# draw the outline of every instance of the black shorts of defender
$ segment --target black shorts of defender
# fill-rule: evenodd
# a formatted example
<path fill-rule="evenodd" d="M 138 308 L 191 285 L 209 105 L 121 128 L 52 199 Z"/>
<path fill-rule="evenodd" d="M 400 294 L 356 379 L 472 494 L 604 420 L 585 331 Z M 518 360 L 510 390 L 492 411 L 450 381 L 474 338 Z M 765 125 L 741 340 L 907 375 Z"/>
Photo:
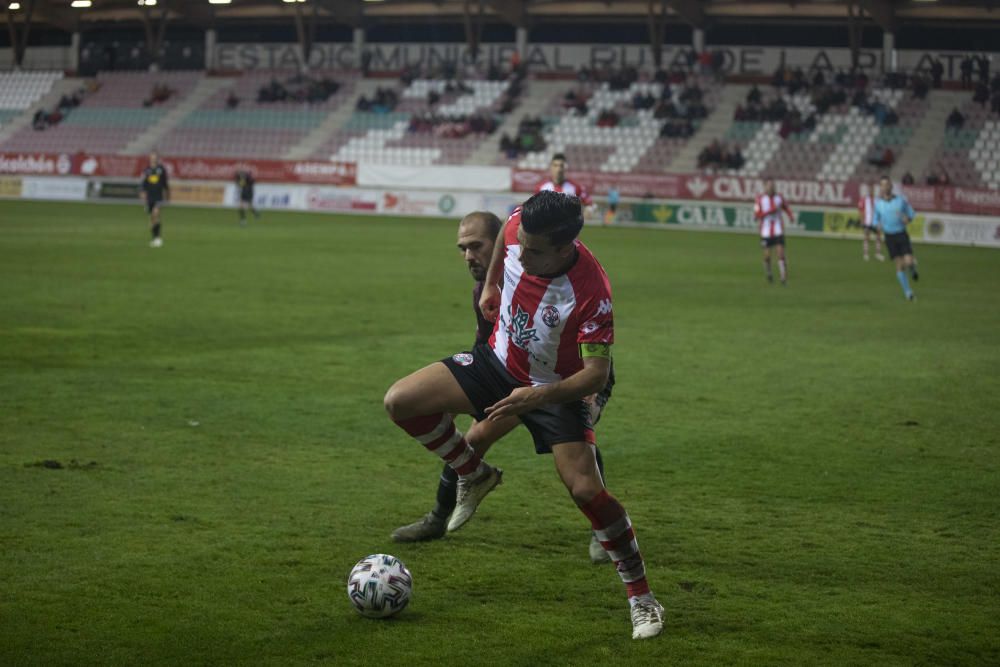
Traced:
<path fill-rule="evenodd" d="M 509 395 L 514 389 L 522 386 L 505 369 L 487 344 L 477 344 L 471 352 L 457 354 L 442 360 L 456 379 L 477 412 L 472 416 L 481 421 L 486 418 L 485 409 Z M 552 453 L 552 446 L 568 442 L 593 442 L 593 429 L 588 405 L 583 399 L 568 403 L 547 406 L 518 415 L 531 434 L 538 454 Z"/>
<path fill-rule="evenodd" d="M 146 202 L 146 207 L 147 213 L 151 215 L 153 211 L 161 206 L 163 202 L 163 198 L 147 197 Z"/>
<path fill-rule="evenodd" d="M 246 189 L 240 191 L 240 202 L 248 204 L 252 204 L 254 196 L 254 192 L 253 189 Z"/>
<path fill-rule="evenodd" d="M 764 238 L 760 238 L 760 246 L 763 248 L 768 248 L 779 245 L 784 246 L 785 242 L 784 235 L 772 236 L 774 237 Z"/>
<path fill-rule="evenodd" d="M 907 232 L 903 232 L 884 235 L 884 241 L 890 257 L 894 259 L 901 256 L 913 254 L 911 243 Z"/>

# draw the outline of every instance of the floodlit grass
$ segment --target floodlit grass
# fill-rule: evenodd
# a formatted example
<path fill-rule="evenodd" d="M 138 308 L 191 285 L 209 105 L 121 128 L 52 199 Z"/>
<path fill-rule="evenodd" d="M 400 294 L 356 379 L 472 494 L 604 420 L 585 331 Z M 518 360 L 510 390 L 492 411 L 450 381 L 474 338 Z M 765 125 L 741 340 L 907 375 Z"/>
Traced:
<path fill-rule="evenodd" d="M 917 303 L 905 303 L 888 264 L 861 262 L 860 242 L 792 238 L 790 287 L 765 285 L 753 236 L 588 227 L 583 236 L 608 269 L 615 291 L 617 388 L 599 429 L 610 486 L 632 514 L 653 586 L 669 613 L 663 637 L 633 643 L 622 585 L 610 568 L 587 561 L 588 526 L 556 478 L 550 459 L 536 456 L 524 431 L 497 445 L 489 458 L 506 469 L 505 481 L 464 531 L 434 544 L 396 545 L 388 533 L 431 508 L 440 464 L 386 419 L 380 398 L 396 377 L 469 346 L 474 332 L 468 275 L 454 248 L 455 222 L 273 214 L 240 230 L 231 211 L 167 209 L 164 248 L 150 250 L 141 208 L 0 202 L 0 665 L 165 664 L 828 665 L 998 664 L 1000 655 L 1000 252 L 981 249 L 917 246 L 922 270 Z M 363 619 L 349 607 L 343 582 L 355 561 L 373 551 L 397 554 L 415 575 L 411 607 L 389 622 Z"/>

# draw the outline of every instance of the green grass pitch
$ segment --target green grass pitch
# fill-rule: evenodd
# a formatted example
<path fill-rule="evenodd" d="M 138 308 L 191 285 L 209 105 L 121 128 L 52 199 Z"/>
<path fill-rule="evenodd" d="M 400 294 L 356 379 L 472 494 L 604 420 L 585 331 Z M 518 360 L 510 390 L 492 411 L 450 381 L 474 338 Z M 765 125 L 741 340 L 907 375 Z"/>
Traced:
<path fill-rule="evenodd" d="M 0 202 L 0 665 L 444 665 L 937 665 L 1000 664 L 1000 254 L 996 250 L 919 245 L 918 302 L 905 302 L 889 264 L 862 261 L 860 242 L 792 237 L 789 287 L 766 285 L 753 236 L 589 227 L 582 236 L 605 265 L 615 290 L 617 388 L 598 430 L 611 489 L 630 511 L 654 590 L 668 610 L 666 632 L 652 641 L 632 642 L 624 590 L 613 570 L 587 560 L 588 525 L 560 485 L 549 458 L 536 456 L 523 429 L 495 446 L 489 460 L 506 468 L 505 481 L 465 529 L 444 540 L 420 545 L 394 545 L 388 533 L 431 508 L 440 463 L 387 421 L 380 402 L 395 378 L 470 345 L 474 330 L 468 274 L 454 247 L 456 221 L 270 213 L 241 230 L 233 210 L 165 209 L 165 247 L 151 250 L 141 207 Z M 371 622 L 350 609 L 343 584 L 354 562 L 372 552 L 392 552 L 409 566 L 416 582 L 412 605 L 395 619 Z"/>

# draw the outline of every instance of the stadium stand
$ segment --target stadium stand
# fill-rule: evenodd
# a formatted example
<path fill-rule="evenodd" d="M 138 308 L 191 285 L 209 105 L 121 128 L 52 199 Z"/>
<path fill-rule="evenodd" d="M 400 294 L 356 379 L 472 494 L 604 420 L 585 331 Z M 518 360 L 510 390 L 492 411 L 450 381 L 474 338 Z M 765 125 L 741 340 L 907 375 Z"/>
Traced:
<path fill-rule="evenodd" d="M 108 153 L 122 152 L 130 141 L 148 129 L 191 91 L 203 75 L 199 72 L 166 72 L 153 74 L 133 72 L 102 73 L 97 79 L 93 91 L 84 97 L 81 103 L 56 124 L 40 130 L 30 126 L 21 129 L 0 145 L 4 151 L 74 152 L 80 150 Z"/>
<path fill-rule="evenodd" d="M 677 152 L 697 130 L 702 120 L 717 101 L 720 87 L 713 77 L 676 78 L 672 83 L 663 78 L 636 76 L 636 80 L 587 82 L 579 83 L 551 102 L 542 117 L 540 131 L 533 141 L 542 143 L 542 147 L 525 151 L 520 157 L 502 156 L 496 163 L 516 162 L 521 168 L 542 169 L 548 165 L 552 152 L 563 152 L 575 169 L 613 173 L 635 172 L 660 173 L 666 171 Z M 522 126 L 519 139 L 534 130 Z"/>
<path fill-rule="evenodd" d="M 844 78 L 831 87 L 824 82 L 815 85 L 785 86 L 772 93 L 762 93 L 756 89 L 759 99 L 737 109 L 733 122 L 719 142 L 724 151 L 740 150 L 744 157 L 744 165 L 738 168 L 718 164 L 708 153 L 700 166 L 706 171 L 748 176 L 766 175 L 781 178 L 812 178 L 837 181 L 853 179 L 868 180 L 888 170 L 905 154 L 908 142 L 926 114 L 929 104 L 927 90 L 921 97 L 899 87 L 869 87 L 867 80 L 850 81 Z"/>
<path fill-rule="evenodd" d="M 0 113 L 10 117 L 15 113 L 29 109 L 41 98 L 49 92 L 55 82 L 64 77 L 61 72 L 54 72 L 40 71 L 36 72 L 24 71 L 14 71 L 12 72 L 0 72 Z"/>
<path fill-rule="evenodd" d="M 452 80 L 419 78 L 398 89 L 380 85 L 359 95 L 356 109 L 346 122 L 312 152 L 314 157 L 348 161 L 361 161 L 410 165 L 463 164 L 503 120 L 503 110 L 512 85 L 510 80 L 466 80 L 458 82 Z"/>
<path fill-rule="evenodd" d="M 859 86 L 852 82 L 753 87 L 759 97 L 754 105 L 745 101 L 750 85 L 724 82 L 711 75 L 690 74 L 688 80 L 638 73 L 630 80 L 541 81 L 536 79 L 464 80 L 413 78 L 405 85 L 383 79 L 364 79 L 351 70 L 313 72 L 308 80 L 286 71 L 254 71 L 231 76 L 211 76 L 199 71 L 102 73 L 92 81 L 89 92 L 55 124 L 36 129 L 26 119 L 43 103 L 55 106 L 61 92 L 88 82 L 66 79 L 58 72 L 0 72 L 0 149 L 7 151 L 139 153 L 156 146 L 165 154 L 298 159 L 311 158 L 413 165 L 482 163 L 544 169 L 553 151 L 565 152 L 575 170 L 651 174 L 677 171 L 683 150 L 710 148 L 737 159 L 701 164 L 707 173 L 829 180 L 869 180 L 896 165 L 895 176 L 911 169 L 920 184 L 944 183 L 1000 189 L 1000 114 L 993 107 L 992 88 L 962 94 L 945 90 L 919 91 L 904 78 Z M 950 108 L 953 96 L 960 119 L 943 129 L 929 108 Z M 724 126 L 713 122 L 710 137 L 701 128 L 716 107 L 728 117 Z M 920 129 L 931 138 L 916 154 L 911 143 Z M 719 100 L 736 96 L 739 102 L 734 113 Z M 277 84 L 286 92 L 280 100 L 265 93 Z"/>
<path fill-rule="evenodd" d="M 996 190 L 1000 187 L 1000 114 L 993 112 L 987 105 L 970 98 L 958 110 L 963 120 L 959 126 L 941 128 L 942 140 L 927 171 L 921 175 L 924 183 L 932 184 L 946 179 L 953 184 L 985 187 Z"/>
<path fill-rule="evenodd" d="M 276 71 L 254 71 L 221 81 L 213 95 L 182 118 L 158 140 L 157 145 L 162 152 L 183 155 L 209 155 L 223 157 L 251 157 L 266 158 L 281 157 L 324 122 L 328 115 L 336 110 L 350 98 L 356 77 L 348 72 L 315 71 L 307 78 Z"/>
<path fill-rule="evenodd" d="M 46 71 L 28 72 L 15 71 L 13 72 L 0 72 L 0 129 L 8 126 L 12 121 L 23 113 L 30 110 L 44 97 L 52 90 L 54 84 L 64 77 L 61 72 L 50 72 Z"/>

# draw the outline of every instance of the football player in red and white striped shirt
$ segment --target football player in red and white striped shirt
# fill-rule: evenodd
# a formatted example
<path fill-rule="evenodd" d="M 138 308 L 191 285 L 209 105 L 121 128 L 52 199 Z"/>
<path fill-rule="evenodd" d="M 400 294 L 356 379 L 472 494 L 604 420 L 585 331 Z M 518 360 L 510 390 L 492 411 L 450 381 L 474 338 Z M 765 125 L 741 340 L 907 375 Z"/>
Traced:
<path fill-rule="evenodd" d="M 885 261 L 881 250 L 882 238 L 882 233 L 875 221 L 875 203 L 879 190 L 879 184 L 875 182 L 870 185 L 869 193 L 860 198 L 858 206 L 864 236 L 863 243 L 863 259 L 869 262 L 869 245 L 870 237 L 874 235 L 875 241 L 875 256 L 878 261 Z"/>
<path fill-rule="evenodd" d="M 773 276 L 771 266 L 771 248 L 775 248 L 779 268 L 780 278 L 782 285 L 787 283 L 787 270 L 784 235 L 784 223 L 783 214 L 787 214 L 790 222 L 794 221 L 794 216 L 783 196 L 776 193 L 773 179 L 767 179 L 764 184 L 765 192 L 757 196 L 754 208 L 754 216 L 758 221 L 765 272 L 768 282 L 773 282 Z"/>
<path fill-rule="evenodd" d="M 488 271 L 480 304 L 484 316 L 497 322 L 488 345 L 477 345 L 471 354 L 458 354 L 424 368 L 396 382 L 385 395 L 384 405 L 392 420 L 422 444 L 450 464 L 459 476 L 458 504 L 449 523 L 462 522 L 501 480 L 502 471 L 481 460 L 452 422 L 451 414 L 463 413 L 494 421 L 517 415 L 531 432 L 537 449 L 550 449 L 559 475 L 613 561 L 626 588 L 633 624 L 633 640 L 657 636 L 663 629 L 663 608 L 651 593 L 629 514 L 604 486 L 595 459 L 590 411 L 583 398 L 601 390 L 609 377 L 613 319 L 610 284 L 601 265 L 577 237 L 583 225 L 581 202 L 575 197 L 542 191 L 532 197 L 506 221 Z"/>
<path fill-rule="evenodd" d="M 550 179 L 539 184 L 536 188 L 536 193 L 544 191 L 553 191 L 578 197 L 585 207 L 590 207 L 594 205 L 591 196 L 581 184 L 566 178 L 567 159 L 564 153 L 555 153 L 550 161 L 549 170 Z"/>

